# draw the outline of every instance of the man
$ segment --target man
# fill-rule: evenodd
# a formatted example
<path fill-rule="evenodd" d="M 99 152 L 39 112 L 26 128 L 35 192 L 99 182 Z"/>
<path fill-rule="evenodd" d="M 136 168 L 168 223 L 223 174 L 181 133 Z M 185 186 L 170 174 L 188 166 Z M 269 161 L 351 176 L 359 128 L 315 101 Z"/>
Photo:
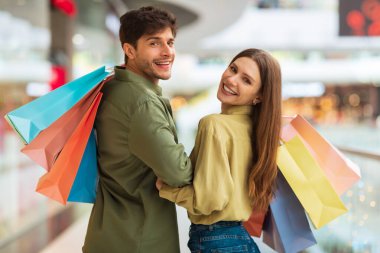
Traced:
<path fill-rule="evenodd" d="M 120 39 L 125 55 L 125 67 L 115 67 L 115 78 L 106 83 L 103 89 L 104 93 L 95 123 L 98 143 L 98 160 L 100 177 L 96 201 L 92 210 L 83 251 L 87 253 L 95 253 L 99 252 L 112 253 L 124 252 L 131 253 L 138 252 L 179 253 L 179 242 L 175 206 L 168 201 L 160 198 L 155 187 L 157 176 L 169 185 L 182 186 L 191 182 L 192 176 L 191 162 L 185 153 L 183 145 L 178 144 L 176 132 L 169 101 L 161 96 L 161 89 L 158 85 L 159 79 L 170 79 L 171 69 L 175 56 L 174 39 L 176 32 L 176 22 L 174 16 L 165 11 L 152 7 L 144 7 L 137 10 L 132 10 L 121 17 Z"/>

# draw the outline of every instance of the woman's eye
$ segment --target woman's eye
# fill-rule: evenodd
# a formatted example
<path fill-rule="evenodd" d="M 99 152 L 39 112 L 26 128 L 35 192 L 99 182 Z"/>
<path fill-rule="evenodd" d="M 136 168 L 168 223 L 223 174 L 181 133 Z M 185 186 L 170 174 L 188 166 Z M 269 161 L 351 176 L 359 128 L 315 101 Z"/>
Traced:
<path fill-rule="evenodd" d="M 236 73 L 236 68 L 234 66 L 230 66 L 230 70 L 234 73 Z"/>
<path fill-rule="evenodd" d="M 247 84 L 251 84 L 250 80 L 247 78 L 243 78 L 243 81 Z"/>

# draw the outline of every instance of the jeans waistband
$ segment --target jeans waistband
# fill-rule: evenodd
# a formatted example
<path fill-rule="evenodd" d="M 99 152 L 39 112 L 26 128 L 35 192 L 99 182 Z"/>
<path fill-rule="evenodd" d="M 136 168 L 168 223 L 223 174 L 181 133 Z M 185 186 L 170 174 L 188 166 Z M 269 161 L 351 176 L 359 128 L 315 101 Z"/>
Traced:
<path fill-rule="evenodd" d="M 192 223 L 190 228 L 193 231 L 212 230 L 217 228 L 232 227 L 237 226 L 241 226 L 243 222 L 239 221 L 221 221 L 208 225 L 198 224 L 194 224 Z"/>

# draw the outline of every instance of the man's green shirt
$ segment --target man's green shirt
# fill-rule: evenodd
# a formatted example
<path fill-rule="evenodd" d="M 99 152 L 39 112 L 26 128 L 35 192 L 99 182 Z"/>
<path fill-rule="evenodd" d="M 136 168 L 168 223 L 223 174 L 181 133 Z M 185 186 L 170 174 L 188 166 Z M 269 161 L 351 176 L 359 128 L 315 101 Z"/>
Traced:
<path fill-rule="evenodd" d="M 115 67 L 115 75 L 113 79 L 105 84 L 102 90 L 103 96 L 97 115 L 95 123 L 95 128 L 97 132 L 99 172 L 100 176 L 96 200 L 90 218 L 83 251 L 87 253 L 116 253 L 120 252 L 133 253 L 137 252 L 179 253 L 178 231 L 175 208 L 174 204 L 159 197 L 155 184 L 157 177 L 172 186 L 182 186 L 191 182 L 192 176 L 192 170 L 190 160 L 184 151 L 184 146 L 178 143 L 177 136 L 170 105 L 167 99 L 162 97 L 161 88 L 142 77 L 122 67 Z"/>

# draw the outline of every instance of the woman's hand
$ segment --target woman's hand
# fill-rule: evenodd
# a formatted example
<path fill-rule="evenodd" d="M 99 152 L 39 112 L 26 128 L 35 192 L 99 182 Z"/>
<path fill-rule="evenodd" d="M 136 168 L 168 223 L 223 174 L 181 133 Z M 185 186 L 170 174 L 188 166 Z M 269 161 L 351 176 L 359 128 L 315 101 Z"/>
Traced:
<path fill-rule="evenodd" d="M 158 178 L 156 182 L 156 187 L 159 191 L 162 187 L 163 185 L 164 184 L 162 180 Z"/>

